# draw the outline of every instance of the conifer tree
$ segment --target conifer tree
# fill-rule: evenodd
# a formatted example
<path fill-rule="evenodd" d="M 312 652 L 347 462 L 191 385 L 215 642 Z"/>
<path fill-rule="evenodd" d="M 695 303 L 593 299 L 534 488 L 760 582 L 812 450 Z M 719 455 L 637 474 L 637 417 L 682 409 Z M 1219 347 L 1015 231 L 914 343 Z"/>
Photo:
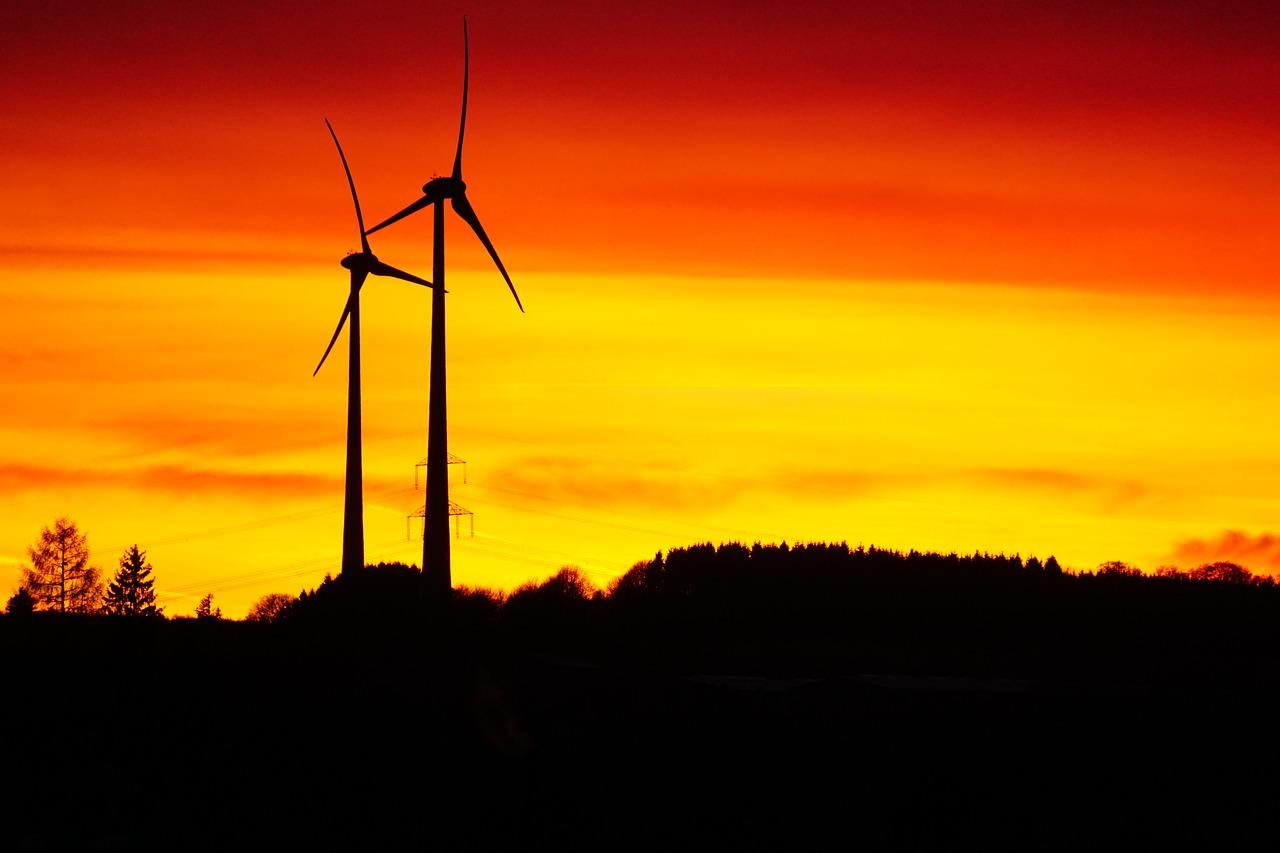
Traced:
<path fill-rule="evenodd" d="M 7 602 L 5 612 L 11 615 L 24 615 L 34 611 L 36 602 L 28 590 L 23 587 L 19 587 Z"/>
<path fill-rule="evenodd" d="M 211 619 L 218 620 L 223 618 L 221 607 L 213 607 L 213 594 L 211 593 L 203 597 L 196 608 L 195 615 L 196 619 Z"/>
<path fill-rule="evenodd" d="M 113 615 L 132 616 L 160 616 L 163 610 L 155 605 L 154 580 L 151 576 L 152 567 L 145 559 L 145 552 L 139 550 L 135 543 L 121 558 L 119 571 L 109 585 L 103 604 L 106 612 Z"/>

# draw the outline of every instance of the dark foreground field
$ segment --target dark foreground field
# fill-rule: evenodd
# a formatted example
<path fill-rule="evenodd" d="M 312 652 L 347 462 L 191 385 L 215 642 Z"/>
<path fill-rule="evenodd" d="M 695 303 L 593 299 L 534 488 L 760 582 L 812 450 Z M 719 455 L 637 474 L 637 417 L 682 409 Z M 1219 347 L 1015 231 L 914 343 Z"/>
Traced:
<path fill-rule="evenodd" d="M 872 636 L 834 660 L 823 641 L 779 655 L 715 652 L 716 638 L 691 634 L 623 639 L 603 625 L 580 637 L 478 626 L 439 629 L 412 619 L 277 625 L 187 620 L 143 622 L 38 615 L 0 619 L 0 661 L 4 666 L 3 849 L 629 849 L 885 847 L 978 843 L 1021 847 L 1147 847 L 1158 841 L 1274 844 L 1276 713 L 1280 696 L 1268 650 L 1251 649 L 1240 659 L 1210 642 L 1211 655 L 1180 672 L 1150 651 L 1091 677 L 1072 663 L 1069 647 L 1049 649 L 1057 663 L 1034 669 L 979 665 L 971 652 L 991 639 L 978 627 L 932 649 L 918 644 L 910 664 Z"/>

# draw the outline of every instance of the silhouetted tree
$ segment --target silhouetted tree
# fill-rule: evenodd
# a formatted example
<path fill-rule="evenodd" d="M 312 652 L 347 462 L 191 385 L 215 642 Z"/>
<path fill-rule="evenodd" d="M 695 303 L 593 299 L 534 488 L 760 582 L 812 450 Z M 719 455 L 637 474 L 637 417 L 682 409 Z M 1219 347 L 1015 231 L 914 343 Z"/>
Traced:
<path fill-rule="evenodd" d="M 646 588 L 646 577 L 651 561 L 646 560 L 635 563 L 624 573 L 612 579 L 607 586 L 606 593 L 609 598 L 616 600 L 622 600 L 642 594 Z M 661 553 L 655 556 L 655 560 L 661 563 Z"/>
<path fill-rule="evenodd" d="M 1190 571 L 1188 575 L 1192 580 L 1211 581 L 1223 583 L 1248 584 L 1254 581 L 1254 575 L 1247 569 L 1237 564 L 1226 561 L 1217 562 L 1204 564 Z"/>
<path fill-rule="evenodd" d="M 1056 559 L 1056 557 L 1051 555 L 1044 563 L 1044 571 L 1046 575 L 1055 576 L 1061 576 L 1063 572 L 1060 565 Z"/>
<path fill-rule="evenodd" d="M 506 600 L 502 608 L 502 615 L 508 622 L 529 626 L 536 625 L 553 631 L 572 627 L 580 623 L 592 601 L 600 597 L 600 592 L 579 568 L 568 565 L 542 582 L 530 581 L 518 586 Z"/>
<path fill-rule="evenodd" d="M 1160 566 L 1156 568 L 1154 573 L 1155 577 L 1179 580 L 1185 580 L 1189 579 L 1189 575 L 1176 566 Z"/>
<path fill-rule="evenodd" d="M 34 611 L 35 607 L 35 600 L 25 588 L 20 587 L 10 598 L 6 604 L 6 613 L 13 615 L 19 615 L 28 614 Z"/>
<path fill-rule="evenodd" d="M 584 600 L 589 599 L 596 595 L 598 590 L 582 570 L 575 566 L 567 566 L 562 568 L 554 575 L 542 584 L 541 588 L 565 600 Z"/>
<path fill-rule="evenodd" d="M 198 619 L 221 619 L 223 614 L 220 607 L 216 608 L 212 605 L 213 594 L 211 593 L 203 597 L 200 601 L 195 611 L 195 617 Z"/>
<path fill-rule="evenodd" d="M 31 566 L 21 565 L 22 578 L 21 586 L 34 600 L 36 609 L 63 612 L 93 613 L 99 609 L 103 593 L 99 567 L 89 565 L 90 553 L 86 536 L 81 534 L 74 523 L 66 518 L 58 518 L 52 528 L 44 527 L 34 546 L 27 548 Z"/>
<path fill-rule="evenodd" d="M 126 616 L 162 616 L 162 608 L 157 608 L 155 601 L 154 580 L 151 576 L 152 567 L 145 559 L 145 552 L 139 550 L 135 543 L 120 559 L 120 567 L 115 577 L 110 583 L 103 601 L 103 608 L 108 614 Z"/>
<path fill-rule="evenodd" d="M 1025 563 L 1025 569 L 1031 572 L 1039 573 L 1044 570 L 1044 566 L 1039 559 L 1034 556 L 1030 556 Z"/>
<path fill-rule="evenodd" d="M 459 622 L 466 624 L 481 624 L 496 619 L 507 598 L 506 592 L 486 587 L 472 587 L 464 585 L 454 588 L 452 601 L 454 613 Z"/>
<path fill-rule="evenodd" d="M 1141 577 L 1142 573 L 1140 569 L 1130 564 L 1120 561 L 1108 561 L 1099 565 L 1096 570 L 1096 575 L 1100 577 Z"/>
<path fill-rule="evenodd" d="M 257 600 L 250 608 L 246 618 L 249 621 L 261 622 L 271 624 L 279 623 L 287 616 L 289 611 L 297 600 L 294 596 L 281 593 L 270 593 Z"/>
<path fill-rule="evenodd" d="M 398 562 L 390 563 L 381 562 L 375 565 L 366 565 L 362 571 L 341 573 L 336 578 L 327 573 L 319 586 L 302 592 L 290 610 L 290 620 L 294 622 L 321 619 L 361 620 L 412 619 L 419 611 L 421 575 L 417 567 Z"/>

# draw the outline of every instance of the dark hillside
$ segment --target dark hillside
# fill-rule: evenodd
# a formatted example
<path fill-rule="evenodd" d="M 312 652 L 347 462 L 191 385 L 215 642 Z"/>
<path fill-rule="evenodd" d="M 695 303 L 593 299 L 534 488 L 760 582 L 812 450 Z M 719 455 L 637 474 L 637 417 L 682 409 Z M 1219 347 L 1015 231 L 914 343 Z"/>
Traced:
<path fill-rule="evenodd" d="M 449 617 L 426 622 L 416 611 L 417 570 L 386 565 L 309 590 L 280 624 L 33 615 L 0 617 L 0 662 L 8 684 L 4 709 L 7 849 L 494 849 L 645 849 L 735 844 L 805 846 L 837 840 L 880 848 L 974 841 L 1038 846 L 1240 841 L 1271 827 L 1277 711 L 1275 588 L 1264 582 L 1052 573 L 1009 557 L 908 554 L 830 546 L 779 548 L 730 545 L 684 549 L 636 566 L 608 595 L 594 592 L 573 569 L 506 595 L 459 590 Z"/>

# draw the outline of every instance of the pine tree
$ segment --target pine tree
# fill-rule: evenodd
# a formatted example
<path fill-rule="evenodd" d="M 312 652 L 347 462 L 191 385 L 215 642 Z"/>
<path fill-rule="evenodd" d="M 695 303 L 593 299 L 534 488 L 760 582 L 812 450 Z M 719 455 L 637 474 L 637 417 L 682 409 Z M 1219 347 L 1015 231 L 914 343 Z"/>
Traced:
<path fill-rule="evenodd" d="M 120 559 L 120 568 L 108 588 L 103 604 L 106 612 L 113 615 L 132 616 L 160 616 L 163 610 L 155 606 L 154 580 L 151 576 L 152 567 L 145 559 L 145 552 L 139 550 L 135 543 Z"/>
<path fill-rule="evenodd" d="M 222 619 L 223 615 L 220 607 L 215 608 L 212 603 L 213 598 L 213 594 L 211 593 L 203 597 L 196 608 L 195 615 L 196 619 Z"/>
<path fill-rule="evenodd" d="M 34 611 L 36 603 L 34 599 L 25 588 L 19 587 L 6 603 L 5 613 L 12 615 L 23 615 L 28 614 Z"/>
<path fill-rule="evenodd" d="M 85 535 L 80 534 L 74 522 L 66 518 L 58 518 L 52 527 L 43 529 L 35 545 L 27 549 L 31 565 L 21 565 L 21 587 L 34 600 L 36 609 L 63 612 L 96 613 L 101 603 L 103 588 L 98 567 L 89 565 L 90 553 Z"/>

